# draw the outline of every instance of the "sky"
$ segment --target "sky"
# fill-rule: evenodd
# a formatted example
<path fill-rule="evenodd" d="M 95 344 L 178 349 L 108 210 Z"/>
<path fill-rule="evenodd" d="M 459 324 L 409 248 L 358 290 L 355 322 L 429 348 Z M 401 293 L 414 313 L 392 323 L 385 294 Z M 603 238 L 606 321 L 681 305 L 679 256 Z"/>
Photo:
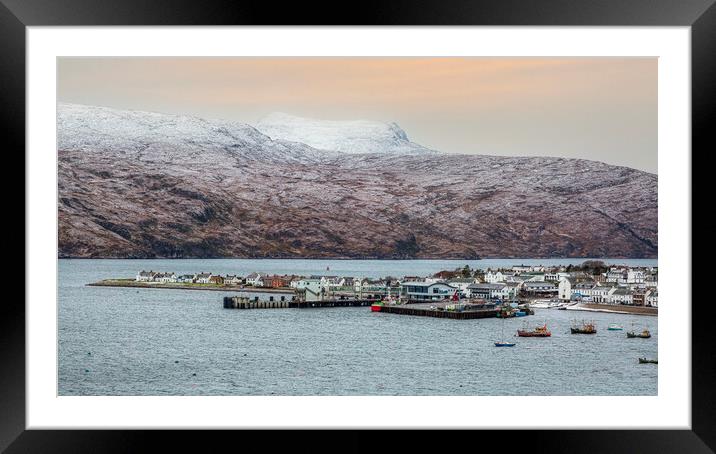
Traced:
<path fill-rule="evenodd" d="M 58 101 L 231 120 L 253 124 L 272 111 L 326 120 L 373 120 L 398 123 L 412 141 L 443 152 L 517 156 L 550 156 L 591 159 L 657 174 L 657 58 L 591 58 L 356 57 L 174 58 L 150 57 L 77 58 L 58 58 Z"/>

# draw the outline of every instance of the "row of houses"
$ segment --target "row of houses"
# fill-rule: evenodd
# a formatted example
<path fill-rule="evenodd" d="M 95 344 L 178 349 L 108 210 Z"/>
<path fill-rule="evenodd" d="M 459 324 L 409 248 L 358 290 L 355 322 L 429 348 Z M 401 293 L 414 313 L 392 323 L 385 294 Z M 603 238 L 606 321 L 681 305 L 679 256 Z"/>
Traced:
<path fill-rule="evenodd" d="M 558 286 L 558 298 L 565 301 L 576 300 L 605 304 L 615 304 L 658 307 L 658 288 L 644 285 L 644 283 L 622 284 L 617 284 L 613 282 L 603 283 L 595 281 L 578 281 L 572 277 L 561 279 Z"/>
<path fill-rule="evenodd" d="M 245 278 L 237 275 L 221 275 L 208 272 L 203 272 L 195 274 L 178 275 L 172 272 L 164 272 L 146 271 L 142 270 L 136 276 L 135 281 L 140 282 L 173 283 L 190 283 L 205 284 L 228 285 L 248 285 L 256 287 L 266 287 L 279 288 L 288 287 L 294 276 L 283 276 L 271 275 L 260 273 L 252 273 Z"/>
<path fill-rule="evenodd" d="M 178 275 L 172 272 L 164 272 L 146 271 L 142 270 L 135 276 L 135 281 L 140 282 L 173 283 L 190 283 L 238 285 L 244 283 L 240 276 L 230 275 L 223 276 L 207 272 L 203 272 L 195 274 Z"/>
<path fill-rule="evenodd" d="M 558 282 L 562 279 L 572 277 L 588 279 L 603 283 L 608 283 L 620 285 L 643 285 L 647 287 L 654 288 L 658 287 L 658 276 L 657 272 L 653 270 L 624 267 L 612 267 L 607 272 L 594 275 L 584 272 L 569 272 L 552 269 L 544 269 L 544 271 L 525 271 L 521 270 L 522 267 L 514 267 L 512 271 L 500 270 L 488 270 L 484 275 L 484 282 L 488 283 L 509 282 L 515 281 L 518 282 L 535 281 Z M 521 268 L 517 272 L 515 268 Z"/>
<path fill-rule="evenodd" d="M 581 272 L 568 272 L 562 269 L 530 266 L 516 266 L 511 269 L 489 270 L 478 277 L 463 277 L 460 271 L 441 271 L 429 277 L 408 276 L 398 279 L 388 278 L 376 279 L 321 275 L 304 276 L 286 275 L 281 276 L 255 272 L 245 277 L 234 275 L 219 275 L 205 272 L 189 275 L 149 271 L 140 271 L 135 278 L 139 282 L 177 283 L 197 283 L 227 285 L 241 285 L 272 288 L 292 288 L 302 293 L 307 300 L 319 300 L 337 292 L 354 293 L 357 298 L 372 294 L 397 295 L 412 301 L 425 301 L 438 300 L 454 296 L 492 300 L 511 300 L 519 297 L 558 298 L 565 301 L 579 300 L 599 303 L 658 306 L 657 280 L 655 271 L 620 267 L 614 267 L 597 276 Z"/>
<path fill-rule="evenodd" d="M 622 269 L 614 269 L 596 276 L 582 272 L 568 272 L 551 269 L 535 269 L 531 267 L 521 267 L 517 270 L 489 270 L 483 275 L 484 283 L 476 278 L 433 279 L 429 278 L 400 282 L 400 296 L 413 301 L 426 301 L 442 299 L 455 293 L 462 297 L 475 298 L 490 300 L 509 300 L 521 297 L 559 299 L 565 301 L 578 300 L 588 302 L 659 307 L 656 274 L 642 270 Z"/>

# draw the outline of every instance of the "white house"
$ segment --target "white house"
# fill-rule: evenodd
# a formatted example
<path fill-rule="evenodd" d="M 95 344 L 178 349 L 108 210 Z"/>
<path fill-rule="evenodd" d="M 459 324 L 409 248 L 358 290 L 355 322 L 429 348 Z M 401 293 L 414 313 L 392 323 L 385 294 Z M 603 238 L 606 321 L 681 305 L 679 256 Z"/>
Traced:
<path fill-rule="evenodd" d="M 476 283 L 476 280 L 473 278 L 454 278 L 447 281 L 447 284 L 456 288 L 460 291 L 461 294 L 467 294 L 467 289 L 470 284 Z"/>
<path fill-rule="evenodd" d="M 596 303 L 601 303 L 605 302 L 609 294 L 616 289 L 613 287 L 604 287 L 593 281 L 587 281 L 578 283 L 572 287 L 571 291 L 573 296 L 581 297 L 584 300 Z"/>
<path fill-rule="evenodd" d="M 563 278 L 570 277 L 569 273 L 563 272 L 557 272 L 553 273 L 545 273 L 544 276 L 544 281 L 557 282 L 561 280 Z"/>
<path fill-rule="evenodd" d="M 570 277 L 562 277 L 558 283 L 558 299 L 567 301 L 571 299 L 572 295 L 572 290 L 576 283 L 575 279 Z"/>
<path fill-rule="evenodd" d="M 627 270 L 627 279 L 626 284 L 643 284 L 645 281 L 645 274 L 642 270 L 632 269 Z"/>
<path fill-rule="evenodd" d="M 610 299 L 611 294 L 615 292 L 617 287 L 594 286 L 591 291 L 593 302 L 600 303 L 608 303 Z"/>
<path fill-rule="evenodd" d="M 633 305 L 633 297 L 632 293 L 629 289 L 625 288 L 616 288 L 609 296 L 609 302 L 612 304 Z"/>
<path fill-rule="evenodd" d="M 154 279 L 156 282 L 165 283 L 173 283 L 177 282 L 177 278 L 175 273 L 171 272 L 171 273 L 157 273 Z"/>
<path fill-rule="evenodd" d="M 267 274 L 254 272 L 254 273 L 249 274 L 246 278 L 246 284 L 251 285 L 255 287 L 260 287 L 264 286 L 264 280 L 267 276 Z"/>
<path fill-rule="evenodd" d="M 498 288 L 491 289 L 490 294 L 490 299 L 498 299 L 507 300 L 516 298 L 519 288 L 521 284 L 515 283 L 497 283 Z"/>
<path fill-rule="evenodd" d="M 341 286 L 343 287 L 350 288 L 354 287 L 354 278 L 352 277 L 344 277 Z"/>
<path fill-rule="evenodd" d="M 605 278 L 605 282 L 610 283 L 618 283 L 627 281 L 625 276 L 623 270 L 616 268 L 612 268 L 604 274 Z"/>
<path fill-rule="evenodd" d="M 181 275 L 177 277 L 176 281 L 180 283 L 193 283 L 195 279 L 195 275 L 191 274 L 193 275 Z"/>
<path fill-rule="evenodd" d="M 136 275 L 136 279 L 134 279 L 138 282 L 148 282 L 153 281 L 157 273 L 152 271 L 146 271 L 142 270 Z"/>
<path fill-rule="evenodd" d="M 236 275 L 228 275 L 228 273 L 224 279 L 224 284 L 231 285 L 239 285 L 243 283 L 243 279 L 240 276 Z"/>
<path fill-rule="evenodd" d="M 646 300 L 646 304 L 647 306 L 658 307 L 658 291 L 654 290 L 655 291 L 650 292 L 647 295 Z"/>
<path fill-rule="evenodd" d="M 469 285 L 466 290 L 467 296 L 471 298 L 492 299 L 497 298 L 501 294 L 503 289 L 507 285 L 504 283 L 475 283 Z"/>
<path fill-rule="evenodd" d="M 504 274 L 500 271 L 493 272 L 492 270 L 488 270 L 486 274 L 485 272 L 484 279 L 485 283 L 491 283 L 504 282 L 506 278 L 505 274 Z"/>
<path fill-rule="evenodd" d="M 343 277 L 339 276 L 323 276 L 321 279 L 329 289 L 335 289 L 343 287 L 343 283 L 347 280 Z"/>
<path fill-rule="evenodd" d="M 419 282 L 431 283 L 435 283 L 444 282 L 444 279 L 443 279 L 439 277 L 431 276 L 429 277 L 425 277 L 424 280 L 420 281 Z M 409 281 L 412 282 L 417 282 L 419 281 Z"/>
<path fill-rule="evenodd" d="M 197 274 L 195 280 L 196 283 L 206 284 L 210 284 L 210 279 L 212 275 L 211 273 L 207 273 L 203 272 Z"/>
<path fill-rule="evenodd" d="M 589 302 L 593 302 L 592 293 L 592 289 L 596 284 L 593 282 L 580 282 L 572 287 L 571 292 L 571 297 L 574 298 Z"/>

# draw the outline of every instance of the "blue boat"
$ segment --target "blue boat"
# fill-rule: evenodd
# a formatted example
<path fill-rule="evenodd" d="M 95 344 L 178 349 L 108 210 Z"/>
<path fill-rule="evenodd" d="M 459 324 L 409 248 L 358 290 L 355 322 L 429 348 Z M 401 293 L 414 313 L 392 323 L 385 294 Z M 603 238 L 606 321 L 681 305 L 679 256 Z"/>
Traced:
<path fill-rule="evenodd" d="M 522 311 L 517 311 L 516 313 L 515 311 L 515 316 L 518 317 L 526 316 L 527 314 L 526 312 Z"/>
<path fill-rule="evenodd" d="M 516 345 L 517 344 L 513 343 L 503 341 L 501 342 L 495 342 L 495 346 L 498 347 L 512 347 Z"/>
<path fill-rule="evenodd" d="M 502 330 L 501 341 L 498 341 L 494 342 L 496 348 L 497 347 L 512 347 L 516 345 L 517 344 L 505 341 L 504 340 L 504 317 L 502 320 Z"/>

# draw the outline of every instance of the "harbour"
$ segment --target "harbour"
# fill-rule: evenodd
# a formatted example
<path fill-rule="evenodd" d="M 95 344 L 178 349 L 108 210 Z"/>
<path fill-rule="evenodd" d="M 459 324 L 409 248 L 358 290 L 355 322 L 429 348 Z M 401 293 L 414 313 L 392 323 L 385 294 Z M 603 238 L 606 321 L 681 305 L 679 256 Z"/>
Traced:
<path fill-rule="evenodd" d="M 360 307 L 340 306 L 352 302 L 325 302 L 311 306 L 242 310 L 224 309 L 222 298 L 235 296 L 268 302 L 272 295 L 277 304 L 285 293 L 251 293 L 86 286 L 90 282 L 132 275 L 145 264 L 134 260 L 59 260 L 59 395 L 610 395 L 654 395 L 657 391 L 657 364 L 640 364 L 637 358 L 658 358 L 658 318 L 606 312 L 583 313 L 598 324 L 598 332 L 588 336 L 569 334 L 576 311 L 533 308 L 534 314 L 527 317 L 459 319 L 371 311 L 374 299 L 365 299 Z M 202 268 L 238 275 L 238 268 L 216 265 L 232 261 L 156 260 L 150 262 L 153 269 L 173 269 L 184 274 Z M 306 263 L 305 269 L 382 267 L 376 274 L 386 275 L 385 269 L 399 269 L 392 263 L 336 262 Z M 551 338 L 518 338 L 515 334 L 527 320 L 529 326 L 548 324 Z M 651 338 L 626 339 L 633 322 L 636 333 L 649 328 Z M 512 348 L 494 348 L 504 329 L 505 339 L 517 344 Z M 273 269 L 299 268 L 296 260 L 277 267 L 272 260 Z M 261 261 L 252 261 L 245 269 L 270 268 Z M 404 308 L 426 306 L 438 306 L 435 302 L 406 304 Z M 623 325 L 624 331 L 608 331 L 609 324 Z M 420 274 L 421 270 L 402 270 L 406 274 Z M 428 268 L 448 267 L 443 262 Z"/>

